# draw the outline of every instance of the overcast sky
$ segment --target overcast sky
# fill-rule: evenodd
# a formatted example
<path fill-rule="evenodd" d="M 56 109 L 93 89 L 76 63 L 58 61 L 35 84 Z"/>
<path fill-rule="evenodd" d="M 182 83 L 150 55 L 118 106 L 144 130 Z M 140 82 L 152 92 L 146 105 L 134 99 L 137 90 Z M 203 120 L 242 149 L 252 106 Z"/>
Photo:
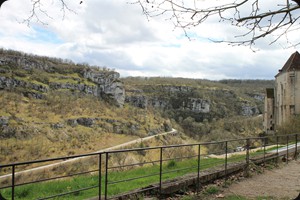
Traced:
<path fill-rule="evenodd" d="M 224 79 L 273 79 L 276 74 L 296 48 L 284 49 L 278 44 L 269 46 L 267 39 L 256 43 L 260 51 L 254 52 L 248 47 L 240 46 L 234 47 L 224 43 L 214 43 L 208 39 L 221 39 L 233 37 L 239 30 L 229 25 L 210 20 L 203 25 L 190 30 L 191 40 L 185 37 L 183 31 L 179 29 L 174 29 L 172 22 L 163 18 L 154 18 L 147 20 L 139 6 L 126 3 L 126 0 L 86 0 L 81 4 L 76 0 L 66 1 L 71 9 L 77 13 L 66 12 L 64 19 L 56 0 L 42 1 L 51 19 L 41 14 L 39 16 L 47 25 L 32 21 L 30 26 L 21 22 L 30 16 L 31 0 L 9 0 L 3 4 L 0 10 L 0 48 L 17 50 L 29 53 L 72 60 L 77 63 L 87 63 L 91 65 L 104 66 L 115 69 L 124 77 L 129 76 L 161 76 L 195 78 L 215 80 Z"/>

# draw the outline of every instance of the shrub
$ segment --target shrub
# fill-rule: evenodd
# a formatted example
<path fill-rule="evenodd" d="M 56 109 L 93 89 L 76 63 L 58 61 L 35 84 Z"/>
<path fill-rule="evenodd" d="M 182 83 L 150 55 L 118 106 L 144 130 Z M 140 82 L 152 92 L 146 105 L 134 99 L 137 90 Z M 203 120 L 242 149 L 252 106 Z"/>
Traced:
<path fill-rule="evenodd" d="M 170 160 L 167 165 L 167 168 L 172 168 L 177 166 L 177 164 L 175 160 Z"/>

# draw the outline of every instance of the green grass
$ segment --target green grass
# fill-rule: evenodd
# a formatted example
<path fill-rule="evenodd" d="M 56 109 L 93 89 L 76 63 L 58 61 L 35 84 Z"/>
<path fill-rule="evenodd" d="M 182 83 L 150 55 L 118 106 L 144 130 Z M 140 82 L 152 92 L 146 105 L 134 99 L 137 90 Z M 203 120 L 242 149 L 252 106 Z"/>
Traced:
<path fill-rule="evenodd" d="M 98 175 L 89 175 L 87 176 L 79 176 L 58 181 L 53 181 L 16 187 L 15 192 L 15 199 L 35 199 L 75 190 L 98 185 Z M 157 163 L 156 165 L 143 167 L 124 171 L 115 172 L 109 172 L 108 177 L 109 184 L 108 186 L 108 195 L 111 196 L 135 189 L 144 187 L 159 182 L 159 173 L 160 167 Z M 162 179 L 165 180 L 171 179 L 182 176 L 189 173 L 196 172 L 197 170 L 197 160 L 193 159 L 179 162 L 173 160 L 171 165 L 166 162 L 163 166 L 163 172 Z M 59 198 L 60 199 L 82 199 L 92 197 L 98 195 L 98 188 L 79 192 Z M 210 158 L 201 160 L 201 170 L 209 168 L 224 162 L 223 159 Z M 112 182 L 148 175 L 153 174 L 152 176 L 131 181 L 127 181 L 114 184 L 110 184 Z M 11 189 L 5 189 L 1 191 L 3 196 L 9 199 L 11 195 Z M 103 174 L 102 181 L 102 193 L 103 195 L 105 178 Z M 176 171 L 177 170 L 189 167 L 195 167 L 191 169 Z M 173 170 L 176 172 L 169 172 Z"/>
<path fill-rule="evenodd" d="M 210 195 L 215 194 L 217 194 L 219 192 L 219 188 L 216 186 L 210 186 L 207 188 L 206 189 L 204 192 L 204 194 Z"/>
<path fill-rule="evenodd" d="M 79 192 L 59 198 L 60 199 L 82 199 L 92 197 L 98 195 L 98 175 L 82 175 L 76 177 L 60 180 L 22 186 L 16 188 L 15 195 L 15 199 L 35 199 L 45 197 L 89 187 L 95 186 L 96 188 L 86 191 Z M 160 168 L 159 163 L 155 163 L 155 164 L 122 171 L 109 171 L 108 176 L 108 195 L 111 196 L 115 195 L 136 189 L 159 183 L 159 174 Z M 169 180 L 180 177 L 184 175 L 197 172 L 198 166 L 198 159 L 189 159 L 184 161 L 173 160 L 165 161 L 162 168 L 163 175 L 162 176 L 162 180 Z M 224 165 L 224 159 L 216 158 L 201 158 L 200 163 L 200 170 L 203 170 L 220 165 L 220 166 Z M 243 161 L 245 160 L 245 155 L 236 155 L 228 158 L 228 163 Z M 8 199 L 11 195 L 11 189 L 6 189 L 0 192 Z M 105 181 L 104 172 L 102 172 L 102 196 L 104 191 L 104 183 Z M 150 175 L 151 176 L 128 181 L 124 180 L 145 176 Z M 207 191 L 209 194 L 217 192 L 212 187 L 211 190 Z M 250 156 L 260 155 L 260 152 L 255 152 L 250 154 Z M 234 200 L 234 197 L 230 198 Z M 240 197 L 236 199 L 241 199 Z"/>

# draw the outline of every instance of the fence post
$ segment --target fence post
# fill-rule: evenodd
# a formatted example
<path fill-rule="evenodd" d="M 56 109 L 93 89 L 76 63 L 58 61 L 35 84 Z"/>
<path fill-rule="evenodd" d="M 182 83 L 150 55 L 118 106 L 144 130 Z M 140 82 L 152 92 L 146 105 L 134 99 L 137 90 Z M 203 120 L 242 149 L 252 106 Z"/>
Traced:
<path fill-rule="evenodd" d="M 276 136 L 276 140 L 277 148 L 277 152 L 276 152 L 278 157 L 279 157 L 278 153 L 279 155 L 279 136 Z"/>
<path fill-rule="evenodd" d="M 197 178 L 197 195 L 199 193 L 200 183 L 200 152 L 201 144 L 199 144 L 198 147 L 198 169 L 197 173 L 198 171 Z"/>
<path fill-rule="evenodd" d="M 263 155 L 264 153 L 263 158 L 263 162 L 265 166 L 265 162 L 266 148 L 266 137 L 264 137 L 264 141 L 263 139 L 264 142 L 263 146 L 264 144 L 264 148 Z"/>
<path fill-rule="evenodd" d="M 101 162 L 102 164 L 102 153 L 99 153 L 99 161 L 98 165 L 99 173 L 98 171 L 99 175 L 98 173 L 99 177 L 99 180 L 98 178 L 99 184 L 99 191 L 98 189 L 99 196 L 99 200 L 101 200 L 102 186 L 102 180 L 101 182 L 102 176 L 102 171 L 101 173 L 102 169 L 101 164 L 102 166 Z"/>
<path fill-rule="evenodd" d="M 163 156 L 163 147 L 160 147 L 160 166 L 159 181 L 159 186 L 160 196 L 162 192 L 162 170 Z"/>
<path fill-rule="evenodd" d="M 296 134 L 295 137 L 296 142 L 295 143 L 295 160 L 297 160 L 298 154 L 298 134 Z"/>
<path fill-rule="evenodd" d="M 288 146 L 289 141 L 289 137 L 288 134 L 286 138 L 287 140 L 287 144 L 286 142 L 287 147 L 286 154 L 286 163 L 288 164 L 289 155 L 288 157 L 289 151 L 289 144 Z"/>
<path fill-rule="evenodd" d="M 15 194 L 15 165 L 12 165 L 12 200 L 14 200 Z"/>
<path fill-rule="evenodd" d="M 246 141 L 246 165 L 245 176 L 248 177 L 249 175 L 249 168 L 250 154 L 249 149 L 250 151 L 250 140 L 249 137 Z"/>
<path fill-rule="evenodd" d="M 228 141 L 226 141 L 225 144 L 225 180 L 227 180 L 227 170 L 228 156 Z"/>
<path fill-rule="evenodd" d="M 277 155 L 276 161 L 276 165 L 278 165 L 279 155 L 279 137 L 280 136 L 276 135 L 276 157 Z"/>
<path fill-rule="evenodd" d="M 108 186 L 108 152 L 106 152 L 106 156 L 105 160 L 106 158 L 105 167 L 105 200 L 107 200 Z"/>

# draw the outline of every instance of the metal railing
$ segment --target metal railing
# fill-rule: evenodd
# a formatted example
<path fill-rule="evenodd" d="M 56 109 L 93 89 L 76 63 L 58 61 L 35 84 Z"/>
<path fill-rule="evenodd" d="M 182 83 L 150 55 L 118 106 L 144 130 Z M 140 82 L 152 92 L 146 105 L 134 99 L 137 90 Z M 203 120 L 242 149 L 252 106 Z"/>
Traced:
<path fill-rule="evenodd" d="M 289 135 L 279 135 L 262 137 L 239 139 L 235 139 L 223 141 L 192 144 L 186 144 L 118 150 L 48 159 L 41 160 L 0 165 L 0 169 L 2 173 L 0 177 L 0 192 L 7 198 L 15 199 L 22 198 L 23 191 L 25 186 L 47 182 L 55 185 L 57 180 L 64 180 L 69 181 L 75 179 L 75 177 L 87 177 L 87 179 L 93 179 L 93 182 L 73 190 L 67 187 L 66 191 L 49 194 L 43 196 L 43 190 L 34 199 L 51 199 L 60 197 L 71 198 L 69 195 L 73 195 L 77 196 L 84 191 L 89 191 L 90 197 L 95 196 L 99 199 L 110 199 L 121 193 L 132 191 L 135 192 L 134 189 L 141 188 L 139 192 L 153 190 L 160 194 L 166 181 L 189 174 L 193 174 L 197 178 L 196 189 L 201 185 L 200 174 L 203 170 L 214 167 L 218 167 L 223 169 L 225 174 L 225 179 L 227 178 L 229 165 L 233 163 L 242 163 L 249 167 L 249 162 L 258 158 L 263 159 L 263 162 L 267 161 L 268 157 L 283 157 L 288 164 L 289 159 L 293 157 L 297 159 L 298 154 L 299 134 L 293 134 Z M 40 164 L 47 166 L 36 166 Z"/>

